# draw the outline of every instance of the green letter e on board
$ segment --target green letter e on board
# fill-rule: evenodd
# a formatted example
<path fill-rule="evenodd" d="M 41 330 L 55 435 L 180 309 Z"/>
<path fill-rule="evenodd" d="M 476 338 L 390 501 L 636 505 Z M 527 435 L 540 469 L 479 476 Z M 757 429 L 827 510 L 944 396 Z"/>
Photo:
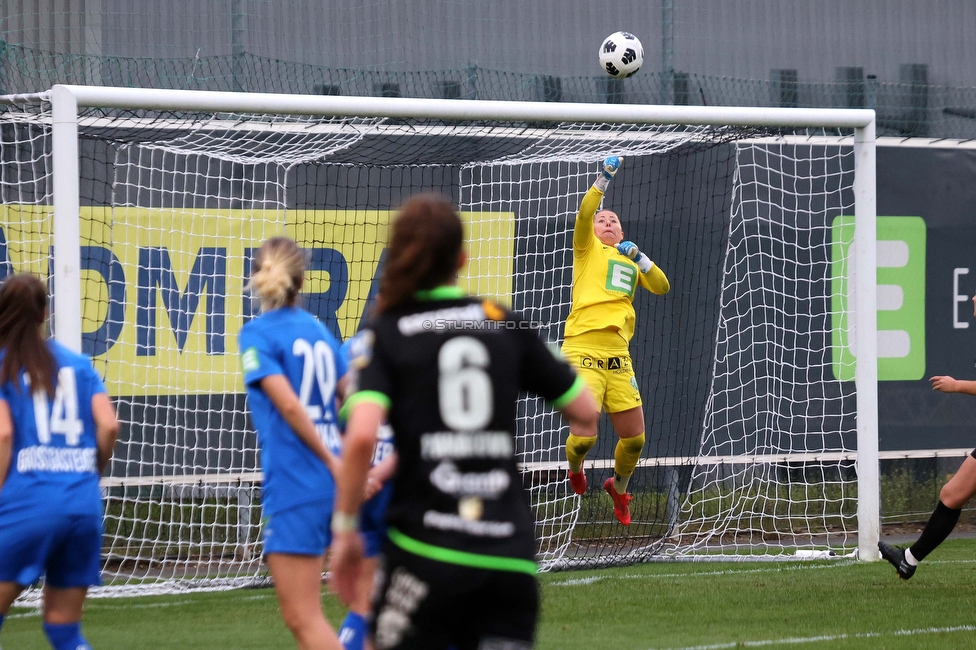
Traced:
<path fill-rule="evenodd" d="M 921 379 L 925 372 L 925 307 L 926 225 L 921 217 L 877 217 L 877 284 L 878 378 L 884 381 Z M 854 379 L 855 365 L 853 330 L 851 319 L 853 315 L 853 258 L 854 216 L 837 216 L 832 223 L 831 297 L 832 367 L 835 379 L 846 381 Z"/>

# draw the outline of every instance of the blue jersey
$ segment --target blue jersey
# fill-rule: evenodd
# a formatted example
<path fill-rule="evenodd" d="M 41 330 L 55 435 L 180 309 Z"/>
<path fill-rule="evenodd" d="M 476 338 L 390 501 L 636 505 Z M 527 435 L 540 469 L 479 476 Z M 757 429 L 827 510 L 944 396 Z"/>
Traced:
<path fill-rule="evenodd" d="M 298 307 L 287 307 L 264 313 L 245 324 L 239 332 L 239 348 L 251 415 L 258 434 L 263 474 L 262 504 L 266 513 L 273 513 L 301 504 L 323 500 L 331 501 L 334 496 L 334 482 L 324 463 L 302 442 L 261 389 L 260 381 L 267 376 L 279 374 L 286 377 L 306 410 L 325 446 L 338 455 L 341 447 L 334 404 L 336 383 L 346 370 L 335 339 L 315 317 Z"/>
<path fill-rule="evenodd" d="M 61 515 L 102 515 L 97 458 L 97 441 L 91 406 L 93 395 L 105 392 L 105 386 L 86 356 L 72 352 L 55 341 L 48 341 L 49 348 L 54 356 L 57 368 L 56 392 L 52 400 L 43 389 L 31 392 L 26 372 L 20 372 L 16 381 L 9 381 L 0 388 L 0 398 L 8 403 L 14 426 L 12 461 L 8 475 L 0 491 L 0 517 L 15 514 L 44 513 L 55 512 Z M 0 351 L 0 364 L 5 355 Z"/>

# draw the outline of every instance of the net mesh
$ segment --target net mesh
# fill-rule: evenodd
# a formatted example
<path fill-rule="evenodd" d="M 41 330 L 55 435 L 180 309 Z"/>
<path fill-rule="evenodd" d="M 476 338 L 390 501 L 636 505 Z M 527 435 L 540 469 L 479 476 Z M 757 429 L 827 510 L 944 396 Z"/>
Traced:
<path fill-rule="evenodd" d="M 838 307 L 832 292 L 832 220 L 852 212 L 852 150 L 835 139 L 710 127 L 515 123 L 498 124 L 245 115 L 90 111 L 80 118 L 83 343 L 116 401 L 123 430 L 103 488 L 105 503 L 104 575 L 107 589 L 139 592 L 244 586 L 265 581 L 260 532 L 260 463 L 238 368 L 235 334 L 257 311 L 244 290 L 251 258 L 264 238 L 285 233 L 307 250 L 309 265 L 303 304 L 342 340 L 357 332 L 383 265 L 387 225 L 397 204 L 418 191 L 441 192 L 461 207 L 472 259 L 460 282 L 470 293 L 491 296 L 523 312 L 552 344 L 561 342 L 572 296 L 572 223 L 581 199 L 609 152 L 626 158 L 603 203 L 621 216 L 624 232 L 668 274 L 673 286 L 669 296 L 639 295 L 635 303 L 638 326 L 631 350 L 645 405 L 647 444 L 631 485 L 633 524 L 622 529 L 600 487 L 612 470 L 615 436 L 606 418 L 586 464 L 591 490 L 580 498 L 567 485 L 562 446 L 568 431 L 544 402 L 520 399 L 518 451 L 538 521 L 539 557 L 546 570 L 725 552 L 772 558 L 811 543 L 840 552 L 856 539 L 853 452 L 854 387 L 834 379 L 830 344 Z M 50 113 L 45 105 L 11 108 L 0 116 L 0 180 L 2 187 L 3 274 L 27 269 L 49 276 L 51 220 Z"/>

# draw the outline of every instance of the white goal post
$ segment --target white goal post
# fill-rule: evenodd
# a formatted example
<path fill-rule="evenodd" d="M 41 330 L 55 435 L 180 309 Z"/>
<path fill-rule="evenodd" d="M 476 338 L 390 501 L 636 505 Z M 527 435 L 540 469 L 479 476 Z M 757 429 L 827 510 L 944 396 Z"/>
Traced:
<path fill-rule="evenodd" d="M 853 338 L 851 353 L 857 360 L 853 375 L 856 398 L 856 450 L 818 449 L 783 455 L 748 452 L 740 457 L 712 456 L 704 464 L 752 462 L 856 462 L 857 558 L 867 561 L 876 560 L 880 525 L 877 383 L 875 115 L 873 110 L 625 105 L 292 95 L 97 87 L 58 85 L 45 94 L 0 96 L 0 105 L 15 107 L 46 102 L 50 108 L 53 223 L 52 229 L 53 259 L 50 267 L 54 285 L 54 335 L 71 349 L 82 350 L 83 326 L 81 309 L 83 276 L 80 213 L 82 209 L 79 121 L 94 108 L 106 123 L 123 114 L 135 125 L 145 114 L 208 115 L 267 115 L 387 121 L 394 124 L 414 120 L 450 126 L 463 123 L 490 129 L 497 125 L 520 124 L 519 136 L 537 127 L 558 130 L 561 123 L 603 125 L 608 129 L 681 124 L 675 132 L 698 127 L 738 127 L 759 129 L 754 137 L 777 138 L 783 130 L 796 134 L 806 129 L 848 134 L 829 146 L 852 147 L 854 236 L 850 250 L 847 297 L 850 314 L 846 332 Z M 526 472 L 544 473 L 562 468 L 550 458 L 537 463 L 526 458 Z M 295 130 L 294 123 L 246 127 L 270 132 Z M 663 467 L 686 460 L 644 458 L 645 464 Z M 585 163 L 615 152 L 607 149 L 602 152 L 587 152 Z M 228 118 L 226 131 L 234 131 L 235 118 Z M 592 165 L 577 175 L 588 180 Z M 105 485 L 119 484 L 120 478 L 106 478 Z M 604 127 L 580 131 L 581 138 Z M 210 475 L 211 483 L 221 485 L 221 478 Z M 577 135 L 563 133 L 558 137 L 571 140 Z M 188 476 L 184 483 L 191 485 L 195 477 Z M 547 159 L 541 165 L 557 164 Z M 243 480 L 256 481 L 255 474 Z"/>

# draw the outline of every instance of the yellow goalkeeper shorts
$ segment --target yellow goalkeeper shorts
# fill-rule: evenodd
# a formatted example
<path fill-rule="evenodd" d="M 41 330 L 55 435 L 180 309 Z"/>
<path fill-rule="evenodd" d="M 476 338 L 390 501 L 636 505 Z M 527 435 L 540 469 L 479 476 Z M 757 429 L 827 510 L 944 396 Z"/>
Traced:
<path fill-rule="evenodd" d="M 609 354 L 605 351 L 583 348 L 566 343 L 562 349 L 563 356 L 584 380 L 591 391 L 599 406 L 608 413 L 615 413 L 642 406 L 641 396 L 629 352 Z"/>

